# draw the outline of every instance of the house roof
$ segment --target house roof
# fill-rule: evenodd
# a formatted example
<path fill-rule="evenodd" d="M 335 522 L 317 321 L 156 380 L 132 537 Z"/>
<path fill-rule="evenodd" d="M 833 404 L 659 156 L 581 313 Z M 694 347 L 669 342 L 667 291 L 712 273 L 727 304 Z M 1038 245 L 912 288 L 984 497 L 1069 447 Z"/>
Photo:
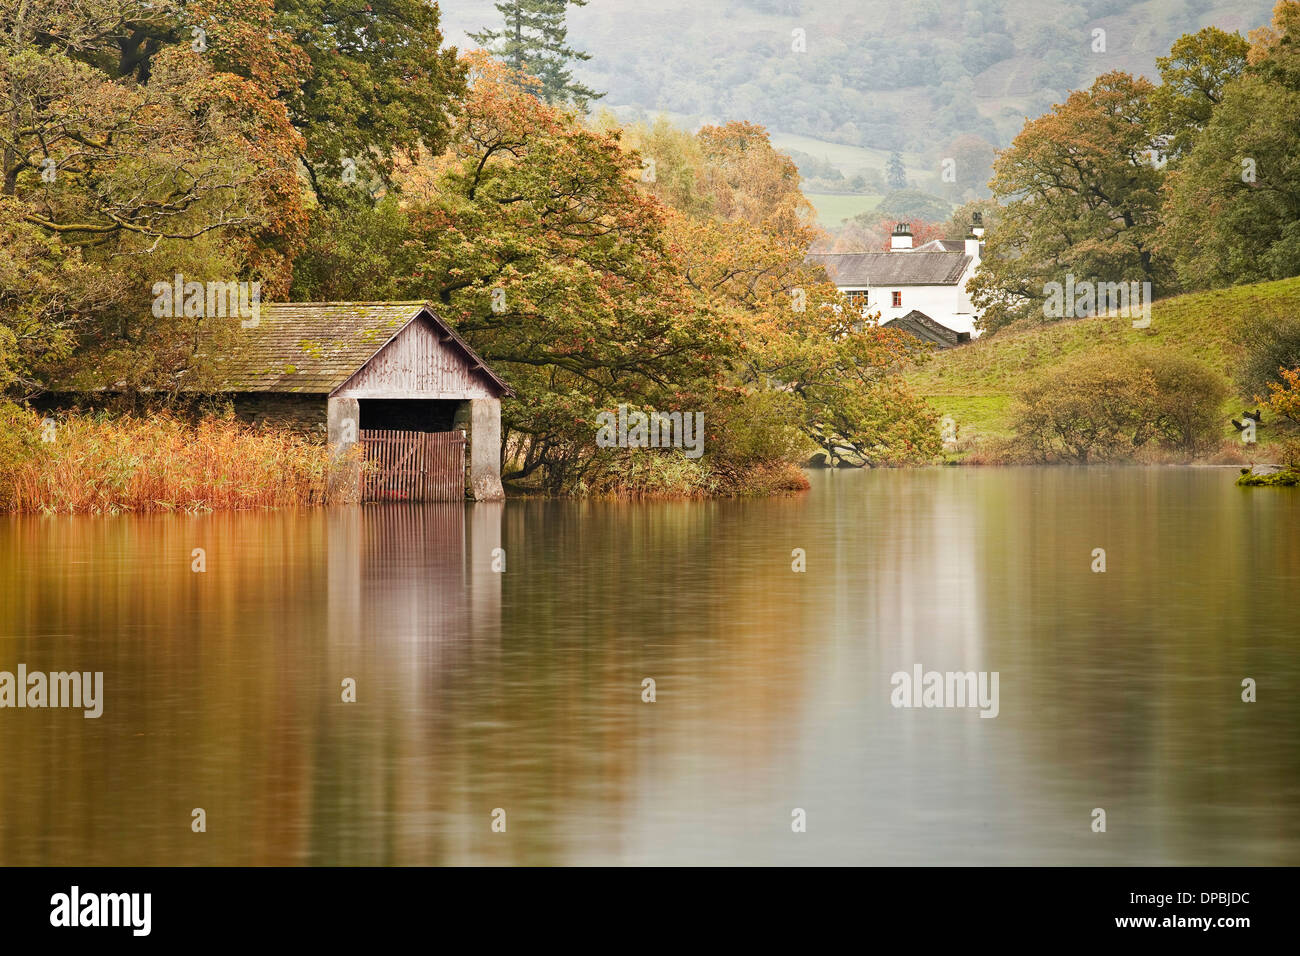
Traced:
<path fill-rule="evenodd" d="M 933 239 L 916 248 L 919 251 L 931 251 L 964 252 L 965 246 L 964 240 L 940 239 Z"/>
<path fill-rule="evenodd" d="M 910 286 L 915 285 L 956 285 L 972 259 L 961 252 L 910 251 L 854 253 L 828 253 L 809 255 L 809 261 L 824 266 L 828 276 L 835 285 L 842 287 Z"/>
<path fill-rule="evenodd" d="M 953 347 L 970 337 L 963 339 L 959 333 L 943 325 L 922 312 L 914 309 L 904 316 L 881 323 L 881 328 L 891 328 L 906 332 L 923 341 L 930 342 L 941 348 Z"/>
<path fill-rule="evenodd" d="M 213 358 L 218 391 L 254 391 L 328 394 L 338 388 L 410 323 L 422 314 L 468 362 L 486 375 L 505 396 L 514 392 L 447 323 L 424 302 L 385 302 L 266 303 L 261 306 L 258 326 L 243 331 L 228 352 Z"/>

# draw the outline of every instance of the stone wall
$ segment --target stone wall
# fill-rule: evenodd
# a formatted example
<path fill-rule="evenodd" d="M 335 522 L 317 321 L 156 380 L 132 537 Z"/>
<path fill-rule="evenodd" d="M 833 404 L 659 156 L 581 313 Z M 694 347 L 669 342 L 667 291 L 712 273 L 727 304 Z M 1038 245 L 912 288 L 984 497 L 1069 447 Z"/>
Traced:
<path fill-rule="evenodd" d="M 279 393 L 238 393 L 232 396 L 236 417 L 242 421 L 258 425 L 264 424 L 287 429 L 324 441 L 326 437 L 327 415 L 327 398 L 322 395 L 302 395 Z"/>

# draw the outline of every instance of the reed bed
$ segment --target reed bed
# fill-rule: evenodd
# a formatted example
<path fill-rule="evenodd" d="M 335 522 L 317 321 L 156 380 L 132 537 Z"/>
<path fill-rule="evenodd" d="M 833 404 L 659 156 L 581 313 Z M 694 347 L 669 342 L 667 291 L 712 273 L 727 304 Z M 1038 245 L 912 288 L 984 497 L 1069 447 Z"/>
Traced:
<path fill-rule="evenodd" d="M 237 510 L 309 506 L 325 503 L 330 466 L 329 448 L 296 433 L 251 427 L 229 418 L 205 418 L 194 424 L 165 414 L 146 417 L 73 414 L 50 418 L 16 405 L 0 405 L 0 511 L 47 513 L 93 513 Z"/>

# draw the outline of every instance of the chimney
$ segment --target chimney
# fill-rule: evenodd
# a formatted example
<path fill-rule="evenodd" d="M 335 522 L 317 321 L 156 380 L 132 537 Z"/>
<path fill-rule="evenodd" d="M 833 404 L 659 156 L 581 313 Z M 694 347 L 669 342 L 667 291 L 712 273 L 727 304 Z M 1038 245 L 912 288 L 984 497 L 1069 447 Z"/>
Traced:
<path fill-rule="evenodd" d="M 964 239 L 964 255 L 971 257 L 977 265 L 981 258 L 982 239 L 984 232 L 982 217 L 978 211 L 972 214 L 972 223 L 970 234 Z"/>
<path fill-rule="evenodd" d="M 890 251 L 911 250 L 913 247 L 913 239 L 909 224 L 905 222 L 900 222 L 895 225 L 890 240 Z"/>

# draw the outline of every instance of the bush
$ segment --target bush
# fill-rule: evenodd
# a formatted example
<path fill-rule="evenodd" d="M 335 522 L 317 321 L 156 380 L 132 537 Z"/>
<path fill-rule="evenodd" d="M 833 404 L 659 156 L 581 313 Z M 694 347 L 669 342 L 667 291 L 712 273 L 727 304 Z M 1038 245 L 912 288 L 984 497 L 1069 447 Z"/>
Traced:
<path fill-rule="evenodd" d="M 1135 361 L 1151 373 L 1156 390 L 1151 409 L 1152 422 L 1163 445 L 1194 456 L 1221 442 L 1224 423 L 1221 414 L 1222 405 L 1229 395 L 1229 386 L 1224 376 L 1206 364 L 1182 354 L 1146 349 L 1136 352 Z"/>
<path fill-rule="evenodd" d="M 1118 352 L 1100 351 L 1075 356 L 1024 386 L 1018 394 L 1015 427 L 1019 442 L 1030 456 L 1044 461 L 1065 460 L 1081 463 L 1130 457 L 1155 431 L 1152 418 L 1158 395 L 1153 373 L 1128 356 Z"/>
<path fill-rule="evenodd" d="M 1281 370 L 1300 367 L 1300 316 L 1278 317 L 1257 317 L 1245 323 L 1242 334 L 1245 355 L 1240 374 L 1241 385 L 1251 394 L 1262 397 L 1267 394 L 1269 384 L 1282 384 Z"/>
<path fill-rule="evenodd" d="M 1019 454 L 1044 461 L 1065 460 L 1081 463 L 1131 458 L 1139 449 L 1152 444 L 1192 457 L 1220 443 L 1223 427 L 1220 410 L 1230 391 L 1223 375 L 1202 362 L 1177 353 L 1142 349 L 1131 352 L 1105 350 L 1077 355 L 1020 389 L 1015 424 Z"/>
<path fill-rule="evenodd" d="M 731 396 L 729 402 L 715 401 L 705 412 L 706 452 L 715 463 L 725 463 L 730 469 L 739 470 L 768 463 L 800 461 L 807 458 L 816 448 L 800 426 L 801 406 L 794 396 L 782 391 L 755 391 Z"/>
<path fill-rule="evenodd" d="M 1269 407 L 1278 415 L 1300 425 L 1300 367 L 1288 369 L 1280 369 L 1281 384 L 1271 383 L 1269 387 L 1270 394 L 1268 399 Z"/>

